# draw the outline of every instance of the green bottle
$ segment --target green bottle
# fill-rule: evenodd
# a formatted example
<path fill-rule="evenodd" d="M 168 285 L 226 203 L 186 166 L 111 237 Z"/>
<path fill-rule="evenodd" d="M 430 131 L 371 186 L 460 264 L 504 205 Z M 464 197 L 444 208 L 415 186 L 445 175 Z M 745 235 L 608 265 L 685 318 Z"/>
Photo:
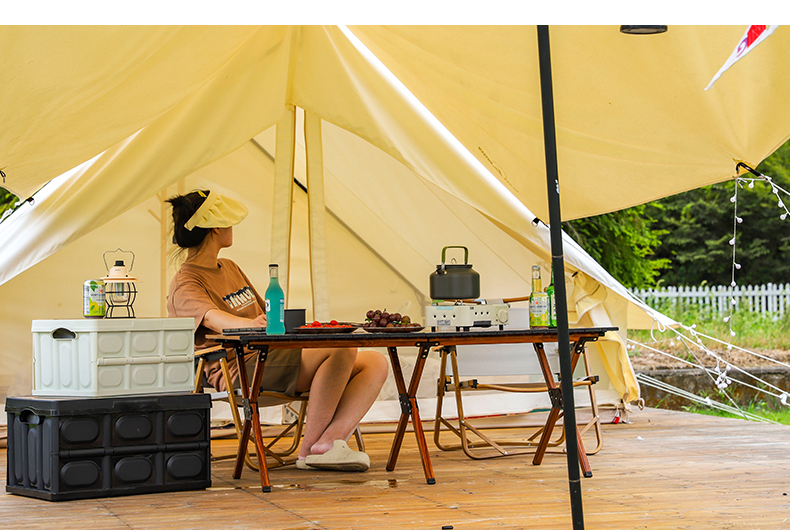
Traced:
<path fill-rule="evenodd" d="M 284 293 L 279 283 L 278 272 L 278 264 L 269 264 L 270 280 L 269 286 L 265 292 L 265 309 L 267 320 L 266 335 L 281 335 L 285 333 L 284 320 Z"/>
<path fill-rule="evenodd" d="M 551 270 L 551 275 L 550 284 L 547 286 L 546 291 L 549 301 L 549 328 L 557 328 L 556 309 L 556 303 L 555 296 L 554 283 L 553 266 Z"/>

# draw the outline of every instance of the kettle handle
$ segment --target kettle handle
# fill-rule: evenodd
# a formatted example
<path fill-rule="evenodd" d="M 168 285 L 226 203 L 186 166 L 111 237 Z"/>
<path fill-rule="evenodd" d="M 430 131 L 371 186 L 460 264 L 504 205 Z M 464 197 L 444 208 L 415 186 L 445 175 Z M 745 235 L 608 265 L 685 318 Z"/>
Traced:
<path fill-rule="evenodd" d="M 463 246 L 445 246 L 442 251 L 442 264 L 446 263 L 445 262 L 445 254 L 447 249 L 450 248 L 457 248 L 464 249 L 465 253 L 464 261 L 464 265 L 468 263 L 468 254 L 469 252 L 467 247 Z"/>

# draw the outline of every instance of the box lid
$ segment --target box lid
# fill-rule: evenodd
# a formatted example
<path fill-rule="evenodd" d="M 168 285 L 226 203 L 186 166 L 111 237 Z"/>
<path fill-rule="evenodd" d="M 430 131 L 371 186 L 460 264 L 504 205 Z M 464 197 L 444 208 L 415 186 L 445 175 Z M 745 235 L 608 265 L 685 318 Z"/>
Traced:
<path fill-rule="evenodd" d="M 86 319 L 32 320 L 32 332 L 43 332 L 48 333 L 61 328 L 76 332 L 90 332 L 103 331 L 108 332 L 131 331 L 189 330 L 195 330 L 194 318 L 120 318 Z"/>
<path fill-rule="evenodd" d="M 152 412 L 166 410 L 180 410 L 211 409 L 211 394 L 184 393 L 183 394 L 156 394 L 133 396 L 98 398 L 48 397 L 37 398 L 27 396 L 6 398 L 5 411 L 12 413 L 18 413 L 24 410 L 31 410 L 38 415 L 51 416 L 61 416 L 85 414 L 116 412 Z"/>

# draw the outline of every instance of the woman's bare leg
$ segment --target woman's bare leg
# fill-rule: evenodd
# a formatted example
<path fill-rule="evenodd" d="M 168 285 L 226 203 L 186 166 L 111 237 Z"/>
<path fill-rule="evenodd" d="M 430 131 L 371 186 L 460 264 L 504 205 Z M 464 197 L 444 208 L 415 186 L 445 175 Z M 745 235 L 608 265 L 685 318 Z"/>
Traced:
<path fill-rule="evenodd" d="M 378 352 L 364 351 L 357 353 L 355 349 L 305 349 L 302 353 L 302 364 L 296 390 L 302 391 L 311 390 L 304 437 L 299 457 L 303 458 L 311 454 L 321 454 L 332 448 L 334 440 L 341 439 L 346 440 L 376 399 L 387 376 L 388 368 L 386 359 Z"/>

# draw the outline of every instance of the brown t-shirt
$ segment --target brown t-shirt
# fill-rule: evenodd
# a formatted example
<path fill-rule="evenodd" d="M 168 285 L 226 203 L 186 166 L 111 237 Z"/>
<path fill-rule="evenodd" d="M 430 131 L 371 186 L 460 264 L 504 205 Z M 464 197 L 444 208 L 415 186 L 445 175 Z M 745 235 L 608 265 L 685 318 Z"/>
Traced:
<path fill-rule="evenodd" d="M 262 299 L 238 265 L 227 259 L 218 259 L 217 267 L 206 268 L 189 263 L 184 263 L 171 282 L 167 302 L 168 316 L 173 317 L 194 317 L 196 326 L 195 335 L 195 348 L 204 348 L 214 346 L 216 342 L 206 339 L 206 335 L 215 332 L 202 325 L 205 314 L 212 309 L 218 309 L 240 317 L 253 319 L 264 312 L 261 303 Z M 208 362 L 205 370 L 209 385 L 219 390 L 225 390 L 221 380 L 219 361 Z M 238 379 L 238 368 L 234 359 L 229 364 L 234 381 Z"/>

